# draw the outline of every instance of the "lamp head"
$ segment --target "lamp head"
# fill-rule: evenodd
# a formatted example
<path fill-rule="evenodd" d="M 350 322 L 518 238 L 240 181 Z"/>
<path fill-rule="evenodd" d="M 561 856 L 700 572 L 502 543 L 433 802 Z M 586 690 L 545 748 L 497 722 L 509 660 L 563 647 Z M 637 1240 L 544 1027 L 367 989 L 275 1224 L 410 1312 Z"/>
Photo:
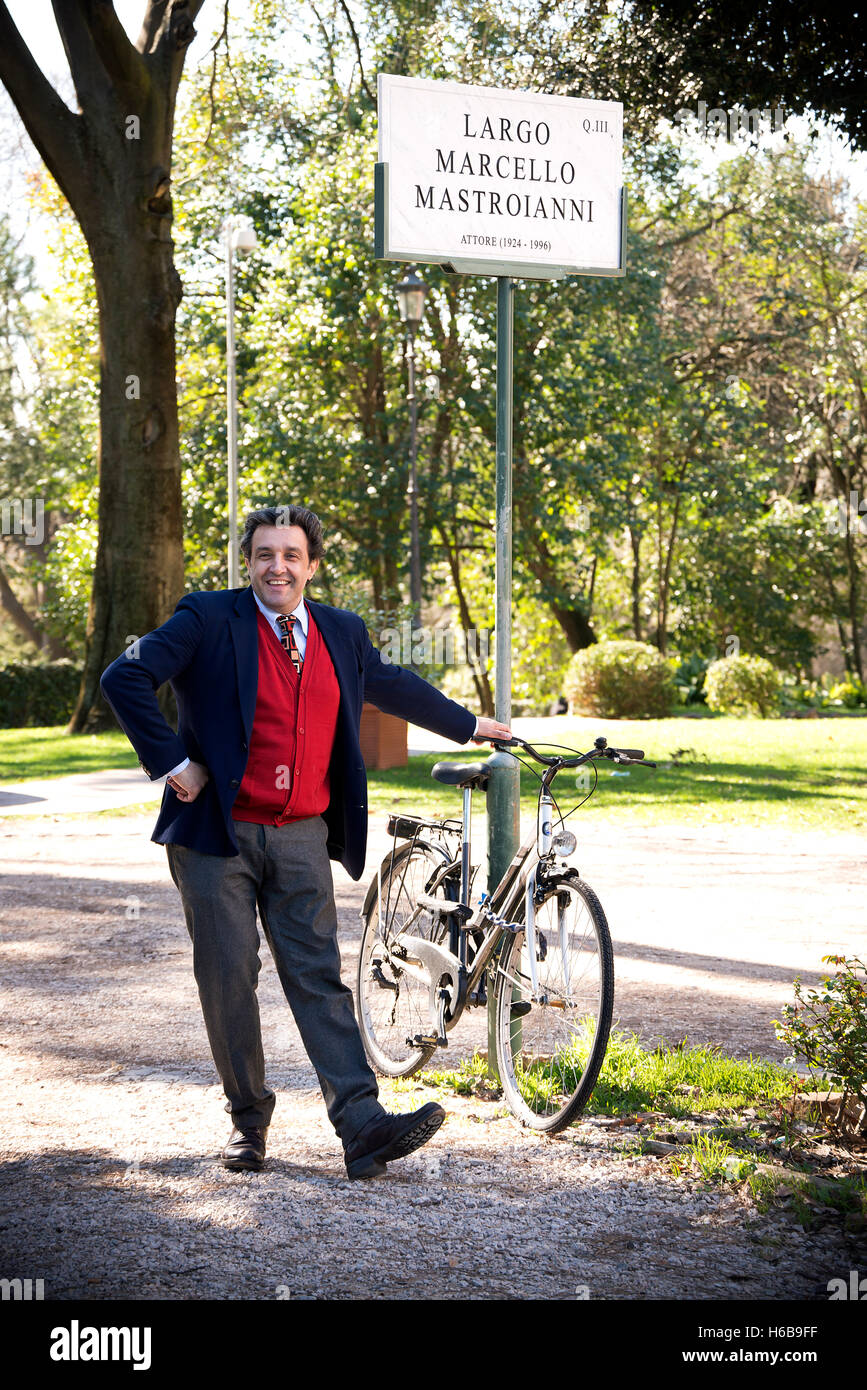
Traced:
<path fill-rule="evenodd" d="M 416 274 L 415 267 L 411 267 L 402 281 L 395 286 L 401 319 L 410 333 L 414 333 L 422 321 L 424 313 L 424 302 L 429 286 Z"/>
<path fill-rule="evenodd" d="M 258 243 L 255 229 L 250 225 L 234 228 L 231 239 L 232 248 L 243 255 L 247 255 L 255 249 Z"/>

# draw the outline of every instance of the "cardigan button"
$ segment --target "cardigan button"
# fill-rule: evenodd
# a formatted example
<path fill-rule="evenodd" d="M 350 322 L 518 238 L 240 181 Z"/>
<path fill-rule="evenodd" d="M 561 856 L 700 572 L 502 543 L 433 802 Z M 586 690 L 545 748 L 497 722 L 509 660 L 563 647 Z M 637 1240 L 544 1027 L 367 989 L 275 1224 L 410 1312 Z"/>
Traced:
<path fill-rule="evenodd" d="M 229 785 L 231 789 L 238 788 L 240 784 L 239 779 L 231 779 Z"/>

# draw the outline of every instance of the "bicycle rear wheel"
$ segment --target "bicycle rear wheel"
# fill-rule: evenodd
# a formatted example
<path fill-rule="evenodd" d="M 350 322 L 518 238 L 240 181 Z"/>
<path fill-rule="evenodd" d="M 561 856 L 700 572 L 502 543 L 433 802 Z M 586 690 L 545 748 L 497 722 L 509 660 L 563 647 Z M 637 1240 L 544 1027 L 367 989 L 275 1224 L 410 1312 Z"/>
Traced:
<path fill-rule="evenodd" d="M 597 896 L 575 871 L 568 871 L 547 888 L 535 914 L 535 954 L 536 994 L 532 987 L 527 932 L 521 931 L 508 942 L 496 968 L 496 1057 L 505 1098 L 517 1118 L 530 1128 L 551 1133 L 562 1130 L 578 1116 L 590 1097 L 604 1059 L 612 1017 L 614 984 L 613 955 L 606 917 Z M 524 921 L 523 901 L 514 920 Z"/>
<path fill-rule="evenodd" d="M 367 911 L 359 955 L 356 999 L 359 1025 L 366 1051 L 374 1068 L 387 1077 L 411 1076 L 434 1054 L 435 1047 L 413 1046 L 410 1040 L 419 1034 L 428 1035 L 431 1028 L 427 974 L 417 961 L 402 960 L 400 951 L 391 946 L 401 931 L 439 944 L 448 938 L 448 920 L 429 909 L 417 909 L 418 894 L 429 893 L 438 872 L 451 861 L 445 853 L 424 842 L 404 845 L 382 868 L 381 878 Z M 458 896 L 456 885 L 447 879 L 433 894 L 454 901 Z"/>

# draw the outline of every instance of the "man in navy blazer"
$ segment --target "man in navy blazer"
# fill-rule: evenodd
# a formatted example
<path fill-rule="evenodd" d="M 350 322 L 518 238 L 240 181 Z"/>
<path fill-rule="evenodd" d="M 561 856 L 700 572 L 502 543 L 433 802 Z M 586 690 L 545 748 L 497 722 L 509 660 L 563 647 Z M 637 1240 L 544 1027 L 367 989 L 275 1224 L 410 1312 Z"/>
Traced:
<path fill-rule="evenodd" d="M 319 519 L 305 507 L 263 508 L 247 517 L 241 546 L 251 582 L 249 588 L 186 594 L 167 623 L 133 643 L 102 676 L 102 690 L 150 779 L 168 776 L 153 840 L 165 844 L 194 948 L 194 967 L 208 1032 L 234 1126 L 222 1160 L 233 1169 L 260 1170 L 275 1097 L 265 1084 L 255 987 L 259 968 L 256 908 L 344 1152 L 349 1177 L 373 1176 L 429 1139 L 445 1118 L 440 1106 L 428 1105 L 412 1115 L 389 1115 L 383 1110 L 355 1020 L 351 993 L 340 979 L 332 880 L 327 858 L 338 859 L 355 880 L 364 872 L 367 826 L 366 775 L 358 738 L 363 701 L 462 744 L 475 738 L 509 738 L 508 726 L 475 716 L 410 671 L 381 660 L 359 615 L 305 599 L 304 588 L 315 572 L 324 549 Z M 322 815 L 255 825 L 232 818 L 254 736 L 262 641 L 270 662 L 293 661 L 300 685 L 311 620 L 329 658 L 339 693 L 328 774 L 328 803 Z M 155 691 L 169 680 L 179 709 L 175 733 L 160 712 Z M 269 625 L 284 654 L 267 647 Z M 281 667 L 280 678 L 296 678 Z"/>

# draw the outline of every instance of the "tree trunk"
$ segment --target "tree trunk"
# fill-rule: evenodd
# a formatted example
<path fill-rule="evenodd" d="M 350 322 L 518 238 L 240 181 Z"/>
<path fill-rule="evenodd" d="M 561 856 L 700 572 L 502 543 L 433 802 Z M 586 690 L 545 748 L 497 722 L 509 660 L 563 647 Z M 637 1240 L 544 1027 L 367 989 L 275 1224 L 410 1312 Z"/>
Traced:
<path fill-rule="evenodd" d="M 859 519 L 850 517 L 845 536 L 847 579 L 847 602 L 849 622 L 851 631 L 851 649 L 855 673 L 863 683 L 864 677 L 864 666 L 862 657 L 860 635 L 860 623 L 861 619 L 859 590 L 860 584 L 860 576 L 855 548 L 859 527 Z"/>
<path fill-rule="evenodd" d="M 87 628 L 84 677 L 70 732 L 114 727 L 114 718 L 100 697 L 99 677 L 130 641 L 165 622 L 183 591 L 182 521 L 175 368 L 175 315 L 182 291 L 173 260 L 170 170 L 176 93 L 201 0 L 147 0 L 140 38 L 132 45 L 108 0 L 76 0 L 53 6 L 81 110 L 75 113 L 62 101 L 35 62 L 0 0 L 0 76 L 43 160 L 69 202 L 86 239 L 94 269 L 100 332 L 99 528 L 96 562 Z M 172 699 L 166 691 L 161 701 L 168 712 Z"/>
<path fill-rule="evenodd" d="M 460 566 L 459 548 L 456 542 L 452 543 L 443 524 L 437 524 L 437 529 L 446 552 L 449 566 L 456 593 L 462 627 L 466 636 L 475 629 L 463 587 Z M 495 702 L 488 673 L 477 645 L 474 641 L 472 653 L 468 640 L 466 655 L 482 715 L 489 718 L 495 718 Z"/>
<path fill-rule="evenodd" d="M 85 666 L 81 692 L 68 729 L 74 733 L 114 727 L 115 719 L 100 697 L 99 680 L 104 669 L 135 639 L 159 626 L 170 615 L 184 588 L 180 467 L 175 370 L 175 313 L 182 289 L 171 258 L 171 241 L 142 240 L 134 235 L 94 254 L 101 345 L 99 482 L 100 492 L 98 545 L 88 621 Z M 172 715 L 170 692 L 166 686 L 160 696 L 164 713 Z M 129 294 L 117 295 L 125 272 L 129 277 Z"/>
<path fill-rule="evenodd" d="M 665 549 L 665 555 L 662 572 L 659 578 L 659 619 L 657 637 L 657 644 L 661 655 L 667 655 L 667 636 L 671 582 L 671 573 L 676 542 L 682 498 L 682 494 L 679 490 L 673 510 L 672 520 Z"/>
<path fill-rule="evenodd" d="M 561 578 L 546 541 L 529 521 L 529 507 L 522 516 L 523 527 L 520 540 L 524 562 L 542 587 L 542 598 L 561 627 L 572 654 L 595 643 L 597 639 L 590 620 L 592 594 L 588 594 L 585 607 L 558 602 L 556 595 L 564 593 Z M 595 564 L 592 573 L 595 579 Z"/>
<path fill-rule="evenodd" d="M 631 597 L 633 634 L 636 641 L 642 641 L 640 604 L 640 554 L 641 532 L 631 524 L 628 528 L 632 553 Z"/>
<path fill-rule="evenodd" d="M 573 654 L 597 642 L 597 638 L 592 626 L 585 613 L 579 608 L 565 608 L 550 603 L 551 612 L 560 625 L 566 637 L 570 650 Z"/>
<path fill-rule="evenodd" d="M 15 595 L 0 562 L 0 606 L 8 615 L 25 637 L 41 650 L 47 648 L 50 660 L 72 659 L 72 653 L 68 648 L 51 636 L 46 634 L 39 624 L 23 606 Z"/>

